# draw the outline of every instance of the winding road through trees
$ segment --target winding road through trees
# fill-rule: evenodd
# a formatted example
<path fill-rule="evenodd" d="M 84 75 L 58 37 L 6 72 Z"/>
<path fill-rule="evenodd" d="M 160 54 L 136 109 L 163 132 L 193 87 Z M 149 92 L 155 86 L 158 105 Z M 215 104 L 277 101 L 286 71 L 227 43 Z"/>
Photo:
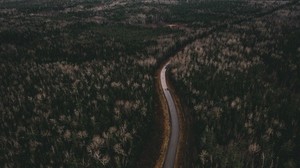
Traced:
<path fill-rule="evenodd" d="M 165 99 L 167 100 L 168 108 L 169 109 L 170 121 L 171 126 L 169 142 L 166 156 L 165 157 L 164 164 L 164 168 L 173 168 L 175 164 L 176 159 L 176 155 L 178 147 L 179 137 L 179 130 L 180 132 L 179 125 L 179 121 L 178 112 L 177 110 L 174 102 L 175 102 L 169 90 L 166 79 L 166 72 L 168 64 L 168 61 L 163 67 L 160 73 L 160 77 L 161 87 L 163 91 Z"/>
<path fill-rule="evenodd" d="M 171 168 L 178 167 L 178 162 L 179 156 L 178 158 L 179 152 L 177 151 L 183 152 L 180 145 L 182 145 L 182 140 L 180 139 L 182 132 L 181 132 L 180 124 L 185 124 L 180 117 L 179 111 L 176 105 L 174 98 L 171 93 L 167 82 L 166 73 L 168 66 L 170 61 L 166 61 L 162 66 L 159 72 L 160 90 L 161 95 L 163 92 L 163 98 L 161 97 L 160 100 L 162 104 L 166 104 L 166 99 L 167 103 L 168 117 L 165 117 L 165 123 L 168 122 L 168 126 L 164 125 L 165 134 L 162 136 L 168 136 L 168 138 L 165 137 L 162 144 L 160 152 L 160 156 L 156 164 L 155 168 L 162 167 L 167 168 Z M 194 37 L 190 38 L 183 42 L 178 47 L 177 45 L 176 49 L 168 56 L 171 57 L 184 48 L 184 47 L 198 39 L 206 36 L 213 32 L 222 30 L 226 29 L 230 25 L 234 25 L 239 24 L 243 22 L 249 21 L 255 18 L 259 18 L 289 6 L 299 3 L 299 0 L 294 0 L 290 2 L 279 6 L 267 11 L 255 14 L 253 16 L 233 21 L 230 23 L 226 23 L 216 26 L 209 30 L 195 35 Z M 164 141 L 168 143 L 167 148 L 164 144 Z M 164 98 L 165 100 L 162 100 Z"/>

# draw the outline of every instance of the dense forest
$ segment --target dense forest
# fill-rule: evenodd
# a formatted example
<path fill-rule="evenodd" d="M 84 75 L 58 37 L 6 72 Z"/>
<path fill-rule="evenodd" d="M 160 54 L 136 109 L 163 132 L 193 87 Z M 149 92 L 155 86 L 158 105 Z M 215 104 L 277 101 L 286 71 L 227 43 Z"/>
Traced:
<path fill-rule="evenodd" d="M 299 2 L 297 5 L 277 11 L 269 15 L 253 19 L 243 23 L 229 26 L 226 30 L 215 32 L 204 38 L 198 40 L 184 49 L 172 59 L 172 79 L 183 100 L 188 109 L 187 113 L 193 116 L 194 120 L 193 130 L 195 136 L 196 156 L 195 167 L 299 167 L 300 136 L 299 124 L 300 114 L 299 76 L 300 46 L 299 22 L 300 10 Z"/>
<path fill-rule="evenodd" d="M 193 167 L 296 167 L 300 149 L 299 128 L 299 67 L 300 63 L 299 30 L 299 2 L 266 15 L 260 15 L 290 1 L 203 1 L 199 2 L 155 1 L 74 1 L 65 0 L 59 1 L 0 1 L 0 139 L 0 167 L 136 167 L 145 146 L 154 137 L 160 140 L 162 135 L 156 120 L 160 113 L 155 85 L 155 73 L 160 64 L 172 56 L 169 74 L 186 112 L 192 116 L 192 137 L 195 150 L 191 155 Z M 154 150 L 160 146 L 158 141 L 155 145 Z M 149 156 L 154 162 L 156 156 Z M 153 163 L 145 167 L 153 167 Z"/>
<path fill-rule="evenodd" d="M 119 23 L 106 19 L 116 12 L 107 12 L 96 8 L 97 4 L 87 4 L 83 7 L 73 6 L 61 8 L 50 6 L 20 5 L 15 8 L 9 8 L 11 4 L 1 9 L 0 44 L 0 86 L 1 136 L 0 140 L 1 148 L 0 153 L 1 167 L 35 167 L 40 166 L 61 167 L 131 167 L 136 163 L 145 140 L 152 134 L 154 127 L 152 123 L 157 112 L 154 108 L 155 93 L 153 73 L 157 63 L 157 58 L 162 57 L 162 49 L 168 49 L 183 31 L 163 27 L 153 28 Z"/>

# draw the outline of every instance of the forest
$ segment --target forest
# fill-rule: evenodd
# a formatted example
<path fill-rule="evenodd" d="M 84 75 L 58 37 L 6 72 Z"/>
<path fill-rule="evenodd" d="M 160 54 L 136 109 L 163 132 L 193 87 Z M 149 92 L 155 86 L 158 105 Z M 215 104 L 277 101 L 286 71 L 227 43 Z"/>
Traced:
<path fill-rule="evenodd" d="M 22 0 L 18 1 L 0 1 L 0 140 L 0 167 L 101 167 L 130 168 L 142 163 L 145 146 L 154 145 L 152 150 L 159 150 L 162 129 L 157 120 L 161 114 L 155 86 L 156 71 L 163 62 L 170 59 L 169 77 L 185 110 L 191 128 L 194 150 L 190 154 L 193 167 L 299 167 L 300 135 L 299 125 L 300 113 L 299 81 L 300 49 L 300 6 L 298 1 L 192 1 L 188 2 L 99 0 L 79 1 Z M 148 159 L 146 167 L 154 167 L 157 153 L 153 151 Z"/>
<path fill-rule="evenodd" d="M 299 72 L 300 51 L 299 12 L 300 4 L 297 5 L 277 11 L 269 15 L 247 21 L 236 25 L 232 25 L 224 31 L 214 32 L 206 37 L 198 40 L 185 48 L 172 59 L 172 69 L 170 74 L 176 87 L 176 91 L 180 91 L 180 97 L 185 97 L 184 102 L 188 108 L 187 112 L 194 118 L 193 127 L 196 149 L 195 163 L 196 167 L 299 167 L 298 159 L 300 146 L 299 136 L 300 102 L 299 92 L 300 80 Z"/>

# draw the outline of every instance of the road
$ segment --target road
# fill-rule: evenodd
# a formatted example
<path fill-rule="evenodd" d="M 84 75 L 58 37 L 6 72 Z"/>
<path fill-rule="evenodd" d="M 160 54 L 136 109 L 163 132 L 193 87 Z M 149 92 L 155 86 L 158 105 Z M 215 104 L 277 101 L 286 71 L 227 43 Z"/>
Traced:
<path fill-rule="evenodd" d="M 164 168 L 173 168 L 175 164 L 176 159 L 176 155 L 178 147 L 179 135 L 179 126 L 178 115 L 176 107 L 172 96 L 169 90 L 166 80 L 166 74 L 167 66 L 170 64 L 166 63 L 162 69 L 160 73 L 160 79 L 163 92 L 168 104 L 170 119 L 170 126 L 171 130 L 170 133 L 170 137 L 167 152 L 164 162 Z"/>
<path fill-rule="evenodd" d="M 168 147 L 166 150 L 166 154 L 163 160 L 163 167 L 166 168 L 174 168 L 176 161 L 176 157 L 177 151 L 179 147 L 179 121 L 178 112 L 175 105 L 174 100 L 169 90 L 166 79 L 166 73 L 167 67 L 169 64 L 169 62 L 166 62 L 160 72 L 160 83 L 164 96 L 167 101 L 168 106 L 169 110 L 170 122 L 170 133 Z M 278 6 L 268 11 L 262 12 L 263 13 L 254 14 L 254 16 L 233 21 L 230 23 L 225 23 L 221 25 L 216 26 L 206 32 L 201 33 L 197 35 L 194 36 L 196 37 L 191 39 L 184 41 L 186 42 L 182 42 L 182 46 L 177 48 L 178 49 L 174 51 L 173 55 L 174 55 L 181 50 L 186 46 L 191 43 L 198 39 L 205 37 L 214 32 L 217 32 L 225 29 L 230 25 L 237 25 L 243 23 L 241 22 L 246 22 L 256 18 L 259 18 L 272 13 L 279 10 L 293 5 L 299 3 L 299 0 L 294 0 L 289 3 Z"/>

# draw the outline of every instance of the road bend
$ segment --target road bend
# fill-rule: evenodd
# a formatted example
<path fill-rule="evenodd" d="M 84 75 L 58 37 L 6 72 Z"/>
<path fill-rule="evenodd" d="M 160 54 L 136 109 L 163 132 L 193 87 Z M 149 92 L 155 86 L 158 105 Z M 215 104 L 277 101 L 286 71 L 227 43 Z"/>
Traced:
<path fill-rule="evenodd" d="M 179 137 L 179 126 L 178 115 L 177 110 L 175 105 L 174 100 L 169 90 L 166 80 L 166 73 L 167 67 L 169 64 L 170 63 L 166 63 L 163 67 L 160 73 L 160 79 L 163 92 L 168 104 L 170 120 L 170 137 L 167 152 L 164 162 L 164 168 L 174 168 L 174 167 L 176 160 L 176 155 L 178 147 Z"/>
<path fill-rule="evenodd" d="M 168 61 L 163 67 L 161 71 L 160 72 L 160 80 L 163 92 L 168 104 L 170 120 L 170 129 L 171 127 L 169 142 L 167 152 L 164 159 L 163 167 L 166 168 L 174 168 L 174 167 L 176 160 L 176 155 L 178 147 L 179 137 L 179 126 L 178 115 L 177 110 L 175 106 L 174 100 L 169 90 L 166 80 L 166 73 L 167 67 L 170 63 Z M 210 30 L 206 32 L 199 34 L 193 39 L 184 43 L 183 43 L 182 47 L 178 47 L 178 51 L 187 45 L 192 43 L 193 42 L 197 39 L 204 37 L 214 32 L 220 31 L 226 29 L 227 25 L 231 25 L 240 24 L 247 21 L 257 18 L 264 17 L 262 16 L 268 15 L 279 10 L 296 4 L 299 3 L 299 0 L 294 0 L 289 3 L 281 5 L 275 8 L 268 11 L 256 14 L 253 16 L 248 18 L 237 20 L 234 21 L 229 24 L 225 23 L 221 25 L 217 26 Z"/>

